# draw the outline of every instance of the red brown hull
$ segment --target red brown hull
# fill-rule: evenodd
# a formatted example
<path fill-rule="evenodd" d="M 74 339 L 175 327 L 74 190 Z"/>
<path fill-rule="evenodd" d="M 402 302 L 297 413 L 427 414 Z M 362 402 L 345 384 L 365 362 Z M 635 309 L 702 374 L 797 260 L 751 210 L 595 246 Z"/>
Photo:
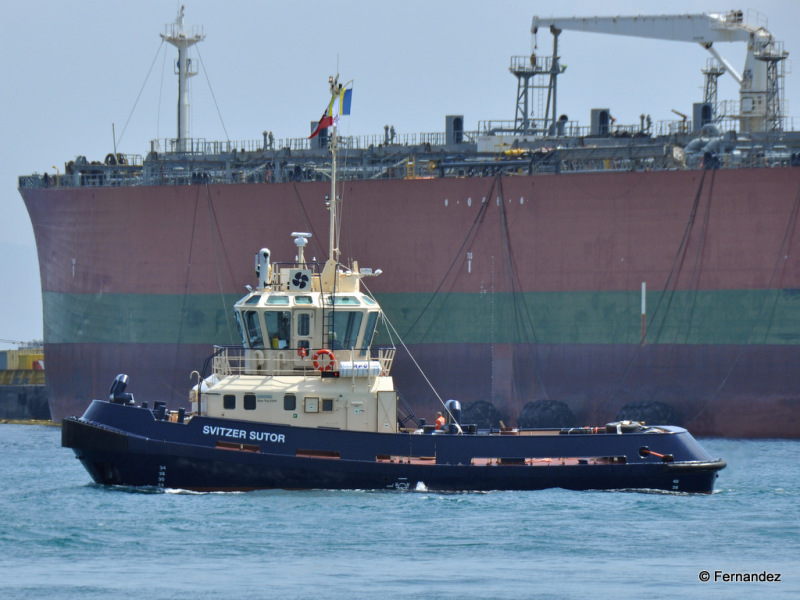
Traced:
<path fill-rule="evenodd" d="M 491 401 L 510 426 L 528 401 L 545 398 L 565 403 L 582 422 L 612 420 L 626 403 L 639 400 L 668 403 L 695 434 L 758 437 L 797 437 L 800 433 L 800 395 L 795 376 L 800 355 L 800 327 L 794 294 L 800 287 L 800 259 L 797 215 L 800 169 L 783 168 L 344 182 L 342 257 L 385 272 L 367 282 L 441 394 L 464 402 Z M 92 397 L 101 397 L 117 372 L 129 373 L 136 397 L 166 399 L 175 407 L 187 402 L 190 371 L 199 368 L 213 343 L 232 343 L 227 300 L 240 296 L 254 277 L 248 266 L 260 246 L 270 247 L 274 260 L 292 259 L 296 251 L 286 231 L 308 230 L 314 234 L 307 255 L 322 260 L 327 238 L 326 183 L 288 183 L 135 187 L 21 189 L 36 235 L 42 281 L 49 394 L 54 419 L 81 413 Z M 433 396 L 403 357 L 396 361 L 397 386 L 420 415 L 435 410 Z M 642 282 L 647 282 L 647 335 L 642 346 L 639 298 Z"/>

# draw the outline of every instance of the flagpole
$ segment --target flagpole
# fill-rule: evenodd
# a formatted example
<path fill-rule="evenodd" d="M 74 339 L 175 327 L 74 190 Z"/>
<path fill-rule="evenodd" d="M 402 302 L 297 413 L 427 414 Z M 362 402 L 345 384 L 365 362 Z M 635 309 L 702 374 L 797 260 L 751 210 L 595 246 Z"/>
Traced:
<path fill-rule="evenodd" d="M 335 242 L 336 212 L 336 208 L 337 198 L 336 193 L 337 171 L 337 158 L 338 142 L 336 121 L 334 120 L 332 126 L 332 134 L 330 140 L 330 144 L 332 160 L 330 207 L 329 258 L 338 263 L 338 249 Z M 335 78 L 331 78 L 330 83 L 330 90 L 332 103 L 339 91 L 337 88 L 338 78 L 338 73 Z"/>
<path fill-rule="evenodd" d="M 337 251 L 335 246 L 336 210 L 337 153 L 337 137 L 336 124 L 333 120 L 333 113 L 338 81 L 338 76 L 329 78 L 331 97 L 329 106 L 324 113 L 317 128 L 311 137 L 315 137 L 320 130 L 326 128 L 331 129 L 330 146 L 332 159 L 331 166 L 331 189 L 327 204 L 330 213 L 329 220 L 329 255 L 321 274 L 321 291 L 330 293 L 334 291 L 338 260 Z M 330 119 L 330 125 L 326 120 Z"/>
<path fill-rule="evenodd" d="M 335 283 L 336 273 L 339 256 L 338 241 L 336 235 L 336 207 L 338 200 L 336 190 L 338 167 L 337 163 L 338 145 L 339 141 L 337 130 L 338 121 L 340 116 L 350 114 L 350 91 L 347 87 L 353 80 L 344 85 L 338 84 L 338 73 L 335 78 L 332 75 L 329 79 L 331 99 L 316 128 L 309 138 L 315 138 L 322 129 L 331 129 L 330 141 L 331 157 L 331 191 L 328 200 L 328 208 L 330 212 L 329 255 L 321 275 L 321 287 L 323 291 L 332 290 Z"/>
<path fill-rule="evenodd" d="M 330 258 L 338 262 L 338 250 L 335 246 L 336 207 L 337 199 L 336 193 L 337 173 L 337 128 L 334 124 L 332 128 L 332 132 L 330 144 L 332 157 L 331 189 L 330 198 L 330 225 L 329 240 Z"/>

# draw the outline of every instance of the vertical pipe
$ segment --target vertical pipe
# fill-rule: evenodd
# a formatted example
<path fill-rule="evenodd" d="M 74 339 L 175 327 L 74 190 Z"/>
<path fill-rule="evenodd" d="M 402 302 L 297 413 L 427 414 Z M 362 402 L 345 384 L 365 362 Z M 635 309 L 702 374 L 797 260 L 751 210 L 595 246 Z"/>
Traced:
<path fill-rule="evenodd" d="M 551 68 L 552 94 L 552 125 L 554 129 L 554 134 L 558 135 L 555 129 L 557 110 L 557 77 L 560 70 L 558 58 L 558 37 L 561 31 L 552 27 L 552 30 L 554 38 L 553 53 Z"/>
<path fill-rule="evenodd" d="M 646 282 L 642 282 L 641 287 L 641 345 L 646 345 Z"/>
<path fill-rule="evenodd" d="M 179 86 L 178 97 L 178 138 L 180 146 L 179 151 L 187 150 L 183 146 L 184 142 L 189 136 L 189 121 L 188 117 L 189 107 L 189 101 L 187 84 L 188 70 L 188 61 L 187 57 L 188 45 L 179 41 L 175 44 L 178 49 L 178 82 Z"/>
<path fill-rule="evenodd" d="M 337 126 L 334 124 L 331 128 L 330 145 L 332 160 L 331 190 L 330 194 L 329 251 L 329 260 L 338 261 L 338 250 L 335 243 L 336 209 L 337 157 L 337 146 L 338 142 L 337 133 Z M 332 87 L 332 95 L 336 90 Z"/>

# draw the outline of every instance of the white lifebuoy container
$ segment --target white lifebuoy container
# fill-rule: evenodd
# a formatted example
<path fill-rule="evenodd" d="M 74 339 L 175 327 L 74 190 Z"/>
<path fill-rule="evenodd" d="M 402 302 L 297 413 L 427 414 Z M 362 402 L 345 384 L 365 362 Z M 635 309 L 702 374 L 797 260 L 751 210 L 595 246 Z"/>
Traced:
<path fill-rule="evenodd" d="M 258 373 L 259 372 L 266 368 L 266 359 L 265 352 L 262 350 L 255 350 L 252 354 L 252 358 L 251 369 Z"/>

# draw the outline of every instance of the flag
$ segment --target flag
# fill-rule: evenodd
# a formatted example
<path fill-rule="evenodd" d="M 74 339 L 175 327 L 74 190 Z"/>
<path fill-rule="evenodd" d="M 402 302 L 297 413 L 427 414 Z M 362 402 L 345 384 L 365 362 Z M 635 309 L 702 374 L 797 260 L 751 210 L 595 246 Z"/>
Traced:
<path fill-rule="evenodd" d="M 339 95 L 339 104 L 340 116 L 345 116 L 350 115 L 351 102 L 352 96 L 352 88 L 346 88 L 341 91 Z"/>
<path fill-rule="evenodd" d="M 308 138 L 316 137 L 320 131 L 331 126 L 337 126 L 341 116 L 345 116 L 350 114 L 352 92 L 352 88 L 342 88 L 333 96 L 329 104 L 326 108 L 315 131 Z"/>

